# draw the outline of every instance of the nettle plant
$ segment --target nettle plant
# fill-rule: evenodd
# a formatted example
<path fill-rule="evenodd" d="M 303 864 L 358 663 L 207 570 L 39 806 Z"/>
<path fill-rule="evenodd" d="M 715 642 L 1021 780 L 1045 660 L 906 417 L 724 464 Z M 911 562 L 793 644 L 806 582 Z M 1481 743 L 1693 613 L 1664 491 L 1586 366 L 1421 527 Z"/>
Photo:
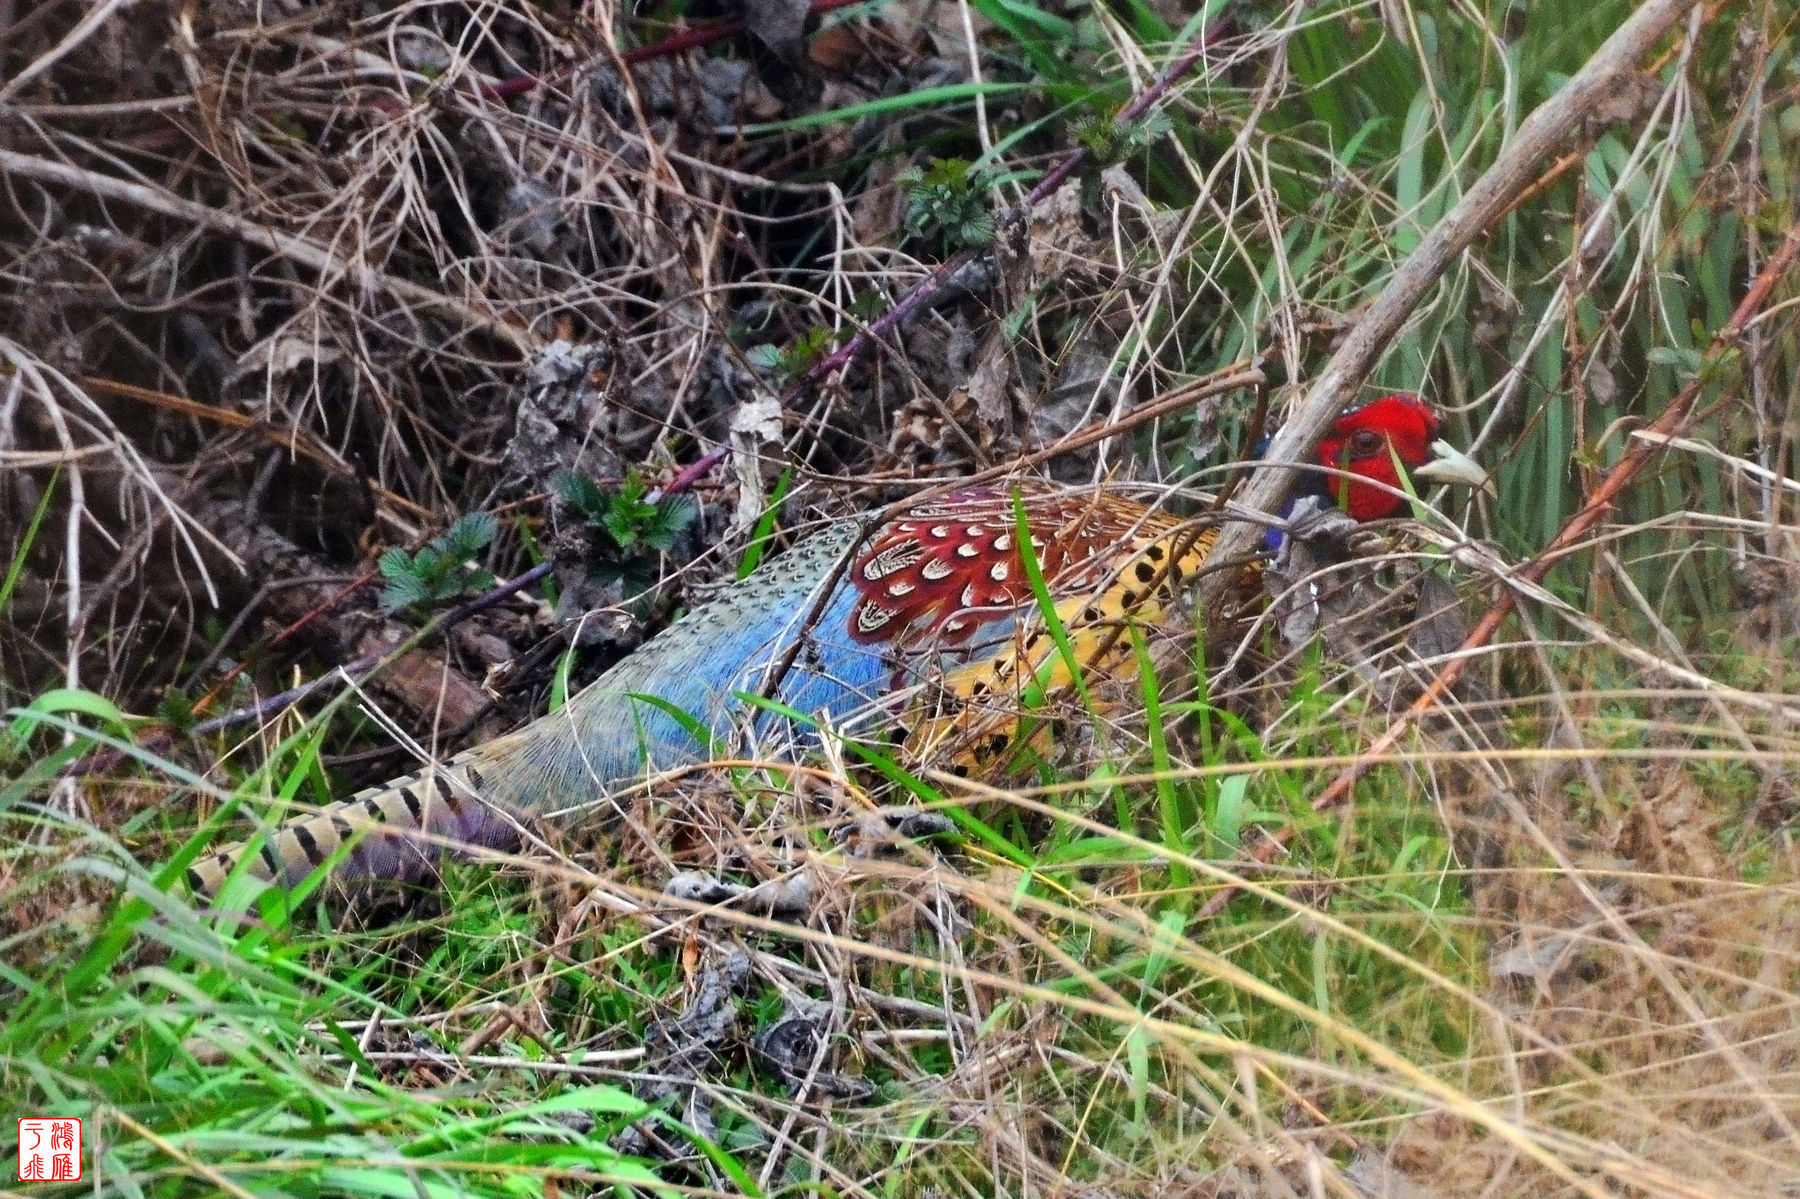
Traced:
<path fill-rule="evenodd" d="M 430 606 L 491 588 L 495 581 L 493 574 L 471 561 L 491 544 L 498 532 L 498 521 L 488 512 L 471 512 L 457 519 L 445 533 L 413 553 L 399 548 L 388 549 L 378 561 L 378 570 L 386 581 L 381 600 L 389 611 Z"/>

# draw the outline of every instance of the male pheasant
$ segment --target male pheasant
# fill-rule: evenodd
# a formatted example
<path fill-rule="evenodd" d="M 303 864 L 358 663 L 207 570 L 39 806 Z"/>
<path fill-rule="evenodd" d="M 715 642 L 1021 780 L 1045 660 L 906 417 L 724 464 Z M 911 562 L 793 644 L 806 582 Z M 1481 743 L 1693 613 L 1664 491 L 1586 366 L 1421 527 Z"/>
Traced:
<path fill-rule="evenodd" d="M 503 850 L 517 845 L 521 821 L 589 807 L 652 771 L 704 759 L 709 747 L 697 732 L 723 740 L 747 707 L 738 696 L 768 696 L 749 728 L 763 738 L 781 734 L 775 705 L 841 729 L 865 717 L 904 727 L 913 741 L 951 736 L 1005 739 L 996 710 L 1011 717 L 1027 684 L 1052 694 L 1070 684 L 1066 655 L 1046 631 L 1018 539 L 1014 497 L 1021 504 L 1035 562 L 1081 668 L 1097 672 L 1135 669 L 1123 622 L 1161 619 L 1180 582 L 1201 567 L 1215 533 L 1115 492 L 1069 493 L 1039 484 L 973 489 L 912 508 L 863 536 L 849 523 L 815 534 L 648 641 L 559 709 L 510 734 L 276 828 L 263 838 L 207 856 L 188 870 L 189 885 L 201 896 L 215 896 L 252 845 L 258 849 L 245 874 L 291 887 L 344 848 L 335 877 L 413 880 L 430 871 L 443 841 Z M 1416 479 L 1479 484 L 1480 468 L 1439 439 L 1439 420 L 1418 398 L 1395 394 L 1345 413 L 1321 446 L 1313 484 L 1360 521 L 1393 515 L 1406 503 L 1398 463 Z"/>

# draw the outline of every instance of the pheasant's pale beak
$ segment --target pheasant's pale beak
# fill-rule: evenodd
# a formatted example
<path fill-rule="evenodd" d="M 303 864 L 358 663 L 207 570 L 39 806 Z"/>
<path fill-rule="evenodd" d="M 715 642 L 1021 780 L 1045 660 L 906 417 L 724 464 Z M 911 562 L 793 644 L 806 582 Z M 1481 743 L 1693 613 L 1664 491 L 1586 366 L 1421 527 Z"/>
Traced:
<path fill-rule="evenodd" d="M 1411 472 L 1415 479 L 1450 484 L 1458 484 L 1485 491 L 1491 495 L 1496 491 L 1488 473 L 1471 458 L 1442 439 L 1430 443 L 1432 459 Z"/>

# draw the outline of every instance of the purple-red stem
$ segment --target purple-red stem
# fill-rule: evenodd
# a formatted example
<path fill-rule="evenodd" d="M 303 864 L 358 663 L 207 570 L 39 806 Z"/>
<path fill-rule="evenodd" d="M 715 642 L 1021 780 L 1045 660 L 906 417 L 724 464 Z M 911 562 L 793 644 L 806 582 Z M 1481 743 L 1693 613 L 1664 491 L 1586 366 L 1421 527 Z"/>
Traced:
<path fill-rule="evenodd" d="M 655 43 L 621 53 L 620 60 L 627 65 L 637 65 L 749 32 L 748 22 L 740 18 L 713 22 L 682 31 Z M 541 76 L 524 75 L 493 83 L 484 82 L 480 84 L 482 95 L 488 100 L 502 101 L 524 94 L 548 82 L 557 82 L 566 77 L 566 69 L 547 80 Z M 809 15 L 817 15 L 865 2 L 865 0 L 813 0 L 807 10 Z"/>
<path fill-rule="evenodd" d="M 747 32 L 749 27 L 744 19 L 731 19 L 708 24 L 684 31 L 656 43 L 623 53 L 621 57 L 625 63 L 634 65 L 676 53 Z M 814 0 L 808 7 L 808 15 L 817 15 L 864 2 L 866 0 Z"/>

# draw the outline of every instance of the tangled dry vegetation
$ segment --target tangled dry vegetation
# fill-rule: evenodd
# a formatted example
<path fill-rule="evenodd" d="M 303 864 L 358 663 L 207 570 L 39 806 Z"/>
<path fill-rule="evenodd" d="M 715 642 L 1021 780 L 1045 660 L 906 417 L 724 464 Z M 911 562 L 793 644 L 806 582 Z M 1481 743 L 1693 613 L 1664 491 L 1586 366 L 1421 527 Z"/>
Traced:
<path fill-rule="evenodd" d="M 1182 3 L 1049 6 L 913 2 L 621 10 L 606 2 L 0 1 L 0 707 L 91 694 L 136 714 L 137 754 L 89 754 L 78 723 L 6 742 L 4 910 L 0 1092 L 85 1113 L 110 1130 L 117 1193 L 190 1195 L 289 1169 L 297 1193 L 581 1193 L 611 1177 L 734 1193 L 1284 1196 L 1777 1196 L 1800 1188 L 1800 889 L 1796 889 L 1800 359 L 1792 273 L 1724 340 L 1735 304 L 1795 235 L 1800 164 L 1800 34 L 1781 0 L 1698 6 L 1573 134 L 1391 343 L 1379 380 L 1431 395 L 1502 484 L 1472 512 L 1391 532 L 1373 586 L 1252 627 L 1202 674 L 1177 669 L 1045 769 L 983 784 L 929 772 L 905 786 L 832 756 L 794 775 L 692 779 L 643 800 L 621 845 L 572 845 L 535 889 L 452 869 L 449 900 L 396 931 L 291 930 L 307 960 L 150 896 L 148 875 L 230 792 L 328 794 L 311 750 L 352 787 L 407 769 L 411 755 L 348 717 L 296 750 L 297 715 L 268 697 L 409 643 L 433 596 L 467 596 L 546 561 L 554 581 L 483 603 L 368 681 L 366 705 L 436 752 L 513 727 L 799 530 L 1060 446 L 1034 468 L 1069 483 L 1123 476 L 1201 500 L 1326 361 L 1397 264 L 1631 5 L 1381 3 L 1214 4 L 1205 35 Z M 1513 587 L 1521 608 L 1454 701 L 1322 819 L 1307 807 L 1461 638 L 1404 628 L 1378 651 L 1315 627 L 1446 576 L 1477 612 Z M 1546 582 L 1513 575 L 1581 505 L 1643 424 L 1692 383 L 1700 412 Z M 759 881 L 809 866 L 813 882 L 799 927 L 671 912 L 663 880 L 691 868 Z M 898 853 L 859 808 L 926 798 L 978 812 L 989 839 Z M 605 1081 L 659 1103 L 719 1148 L 644 1123 L 620 1132 L 584 1087 Z M 944 285 L 841 371 L 818 366 L 944 261 Z M 1202 42 L 1207 53 L 1145 125 L 1121 133 L 1109 118 Z M 1291 825 L 1288 853 L 1246 873 L 1239 855 Z M 1082 168 L 1020 212 L 1031 184 L 1080 149 Z M 565 1092 L 587 1122 L 514 1117 Z M 122 884 L 146 905 L 75 915 Z M 634 1176 L 614 1149 L 659 1163 Z"/>

